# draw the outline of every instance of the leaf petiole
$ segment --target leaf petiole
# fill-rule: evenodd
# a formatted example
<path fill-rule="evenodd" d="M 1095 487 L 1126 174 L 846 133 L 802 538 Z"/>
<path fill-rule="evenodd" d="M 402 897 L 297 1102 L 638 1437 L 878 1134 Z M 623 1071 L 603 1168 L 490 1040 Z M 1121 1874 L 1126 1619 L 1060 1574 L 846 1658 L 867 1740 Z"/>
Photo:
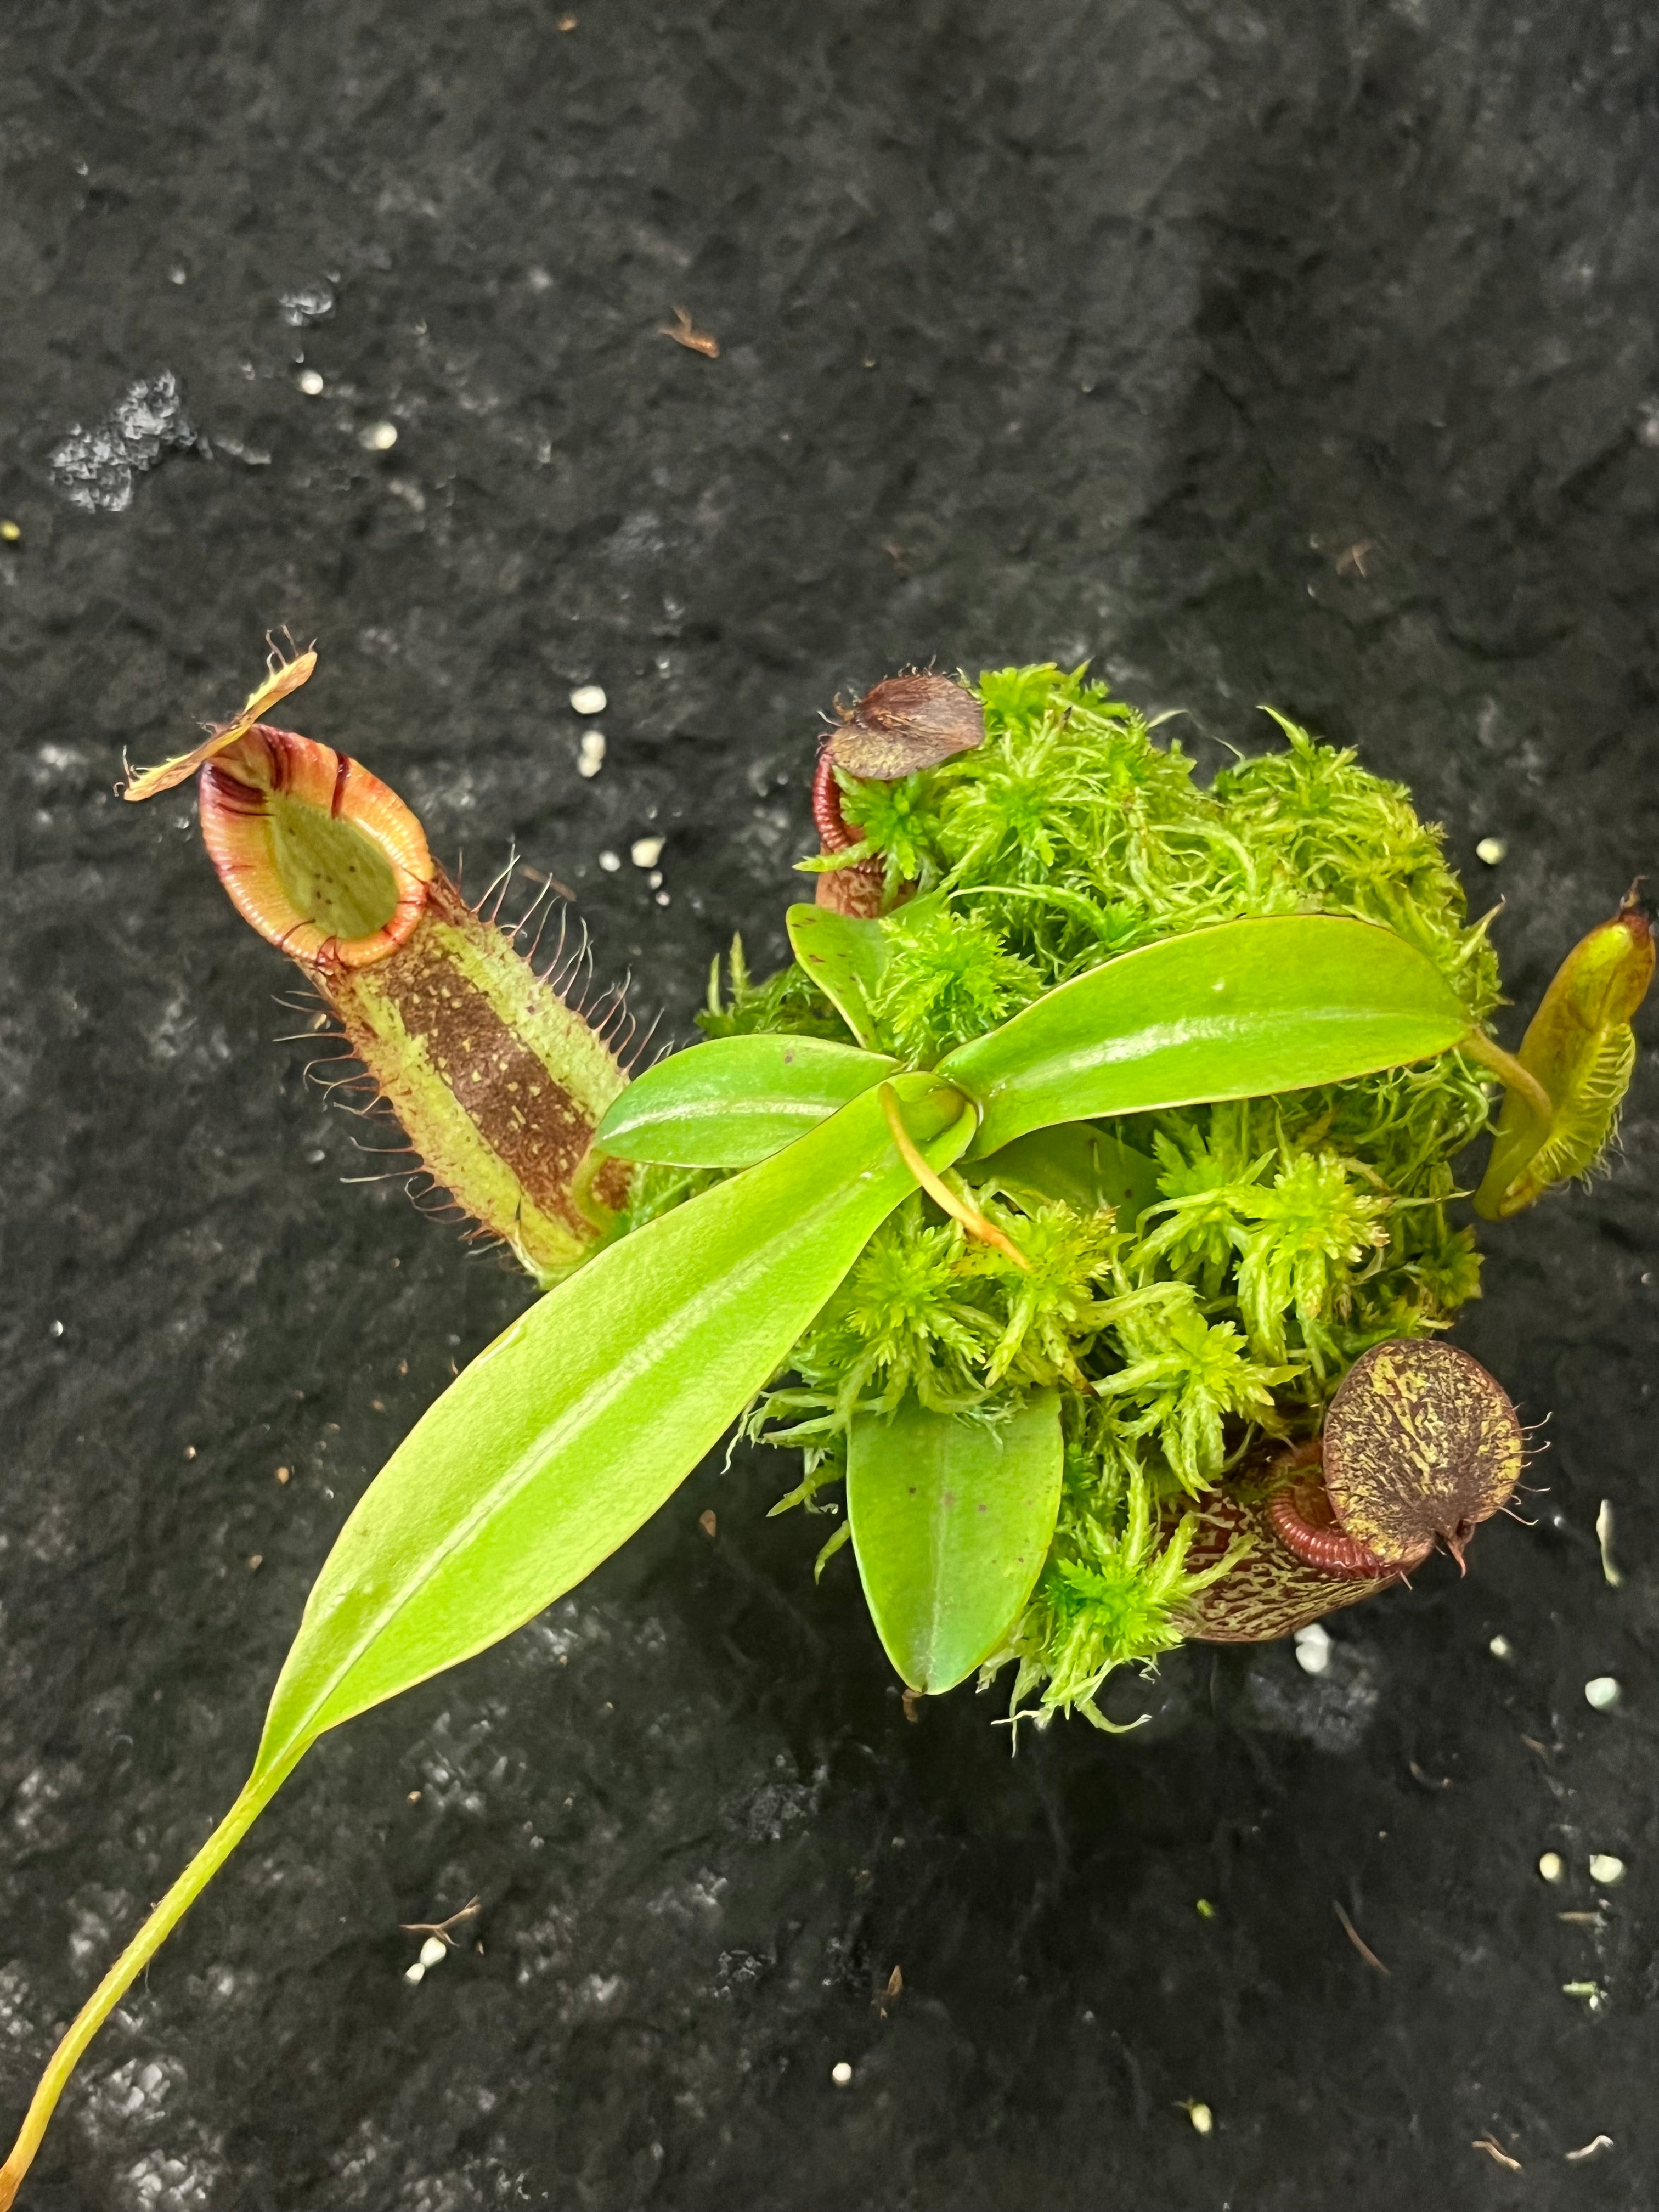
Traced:
<path fill-rule="evenodd" d="M 878 1093 L 896 1146 L 906 1166 L 939 1207 L 960 1224 L 968 1234 L 1000 1250 L 1024 1272 L 1030 1272 L 1030 1263 L 1012 1242 L 977 1209 L 950 1188 L 921 1157 L 905 1128 L 891 1084 L 883 1082 Z"/>
<path fill-rule="evenodd" d="M 99 1984 L 59 2042 L 42 2075 L 8 2159 L 0 2171 L 0 2212 L 8 2212 L 31 2165 L 60 2096 L 83 2052 L 112 2009 L 245 1836 L 308 1747 L 308 1738 L 283 1759 L 253 1774 L 227 1814 L 151 1912 Z"/>

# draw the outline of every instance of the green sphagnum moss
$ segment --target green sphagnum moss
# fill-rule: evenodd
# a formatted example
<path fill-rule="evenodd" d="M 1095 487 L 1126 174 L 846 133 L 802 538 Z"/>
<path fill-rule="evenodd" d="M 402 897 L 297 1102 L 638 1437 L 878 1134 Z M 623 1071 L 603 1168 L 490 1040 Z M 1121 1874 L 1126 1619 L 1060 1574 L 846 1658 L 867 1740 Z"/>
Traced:
<path fill-rule="evenodd" d="M 1015 1708 L 1034 1696 L 1037 1720 L 1074 1708 L 1104 1727 L 1094 1698 L 1114 1667 L 1150 1663 L 1181 1639 L 1171 1618 L 1184 1596 L 1222 1571 L 1186 1566 L 1194 1526 L 1180 1511 L 1262 1437 L 1308 1433 L 1352 1360 L 1371 1343 L 1441 1329 L 1480 1287 L 1473 1234 L 1449 1222 L 1453 1158 L 1489 1124 L 1487 1079 L 1455 1053 L 1352 1083 L 1249 1102 L 1137 1116 L 1115 1126 L 1155 1171 L 1158 1198 L 1133 1220 L 977 1184 L 977 1200 L 1032 1261 L 1027 1275 L 915 1194 L 883 1226 L 744 1425 L 747 1434 L 804 1450 L 805 1478 L 779 1504 L 824 1508 L 818 1492 L 842 1477 L 850 1419 L 915 1394 L 924 1406 L 997 1423 L 1033 1388 L 1060 1387 L 1066 1439 L 1064 1504 L 1048 1563 L 1027 1610 L 986 1671 L 1016 1662 Z M 1407 793 L 1278 716 L 1285 749 L 1229 767 L 1201 790 L 1187 755 L 1098 684 L 1048 665 L 983 674 L 986 745 L 896 785 L 843 781 L 843 811 L 864 852 L 884 859 L 890 893 L 916 886 L 884 923 L 892 950 L 875 1012 L 887 1048 L 923 1066 L 1112 954 L 1233 918 L 1319 911 L 1387 924 L 1437 963 L 1479 1024 L 1498 1000 L 1497 960 L 1442 854 L 1440 832 L 1418 820 Z M 734 948 L 726 993 L 716 972 L 702 1025 L 710 1036 L 775 1031 L 848 1038 L 839 1015 L 796 966 L 756 986 Z M 640 1176 L 630 1227 L 717 1177 L 648 1169 Z"/>

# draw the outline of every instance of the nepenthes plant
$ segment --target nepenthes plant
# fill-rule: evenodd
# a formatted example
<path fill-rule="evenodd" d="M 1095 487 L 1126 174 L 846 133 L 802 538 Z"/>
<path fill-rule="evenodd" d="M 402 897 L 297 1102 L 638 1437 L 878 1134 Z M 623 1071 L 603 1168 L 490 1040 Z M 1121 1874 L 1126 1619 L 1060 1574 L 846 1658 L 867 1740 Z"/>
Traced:
<path fill-rule="evenodd" d="M 1015 1725 L 1074 1714 L 1110 1729 L 1098 1697 L 1115 1668 L 1150 1666 L 1182 1641 L 1273 1638 L 1401 1582 L 1440 1547 L 1455 1559 L 1521 1479 L 1524 1435 L 1502 1387 L 1443 1334 L 1480 1284 L 1474 1229 L 1457 1217 L 1459 1156 L 1491 1133 L 1474 1212 L 1499 1222 L 1595 1164 L 1613 1137 L 1655 951 L 1635 896 L 1569 953 L 1513 1055 L 1491 1035 L 1499 986 L 1494 949 L 1407 793 L 1281 719 L 1284 749 L 1239 761 L 1199 788 L 1189 757 L 1099 684 L 1050 665 L 888 679 L 841 715 L 816 763 L 816 900 L 789 908 L 790 965 L 757 982 L 737 945 L 712 975 L 701 1042 L 629 1077 L 607 1038 L 440 869 L 411 811 L 358 761 L 264 720 L 313 673 L 313 653 L 274 660 L 239 717 L 126 788 L 136 801 L 197 778 L 203 838 L 234 906 L 301 969 L 437 1186 L 520 1263 L 543 1294 L 430 1407 L 352 1510 L 312 1590 L 243 1793 L 95 1990 L 52 2057 L 0 2179 L 9 2206 L 70 2075 L 98 2027 L 319 1736 L 520 1628 L 622 1545 L 730 1431 L 799 1450 L 801 1477 L 781 1501 L 827 1523 L 817 1572 L 848 1542 L 881 1644 L 912 1697 L 1007 1679 Z"/>

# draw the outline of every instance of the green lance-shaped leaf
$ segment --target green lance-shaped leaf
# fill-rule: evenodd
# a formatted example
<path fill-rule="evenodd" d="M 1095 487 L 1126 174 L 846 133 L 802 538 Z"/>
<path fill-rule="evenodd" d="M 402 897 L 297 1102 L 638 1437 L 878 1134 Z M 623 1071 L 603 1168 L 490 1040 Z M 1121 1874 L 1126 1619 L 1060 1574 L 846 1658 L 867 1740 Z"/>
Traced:
<path fill-rule="evenodd" d="M 641 1074 L 615 1100 L 595 1134 L 597 1148 L 622 1159 L 694 1168 L 746 1168 L 769 1158 L 896 1070 L 895 1060 L 826 1040 L 772 1033 L 715 1040 L 674 1054 Z"/>
<path fill-rule="evenodd" d="M 771 1160 L 687 1203 L 607 1249 L 532 1309 L 479 1357 L 416 1426 L 356 1507 L 318 1579 L 274 1694 L 253 1771 L 236 1804 L 106 1976 L 53 2055 L 0 2179 L 0 2212 L 10 2205 L 64 2083 L 93 2033 L 313 1742 L 325 1730 L 499 1641 L 582 1579 L 657 1510 L 770 1376 L 842 1278 L 875 1228 L 915 1184 L 896 1151 L 877 1095 L 869 1093 Z M 926 1075 L 895 1079 L 914 1139 L 934 1167 L 947 1165 L 967 1143 L 973 1119 L 959 1096 Z"/>
<path fill-rule="evenodd" d="M 828 908 L 801 903 L 789 906 L 786 918 L 792 948 L 802 969 L 836 1006 L 860 1045 L 872 1050 L 880 1048 L 879 1030 L 872 1011 L 890 954 L 890 944 L 879 921 L 843 915 Z"/>
<path fill-rule="evenodd" d="M 936 1072 L 974 1099 L 983 1116 L 971 1153 L 980 1158 L 1032 1130 L 1065 1121 L 1297 1089 L 1343 1080 L 1437 1054 L 1455 1044 L 1470 1030 L 1470 1017 L 1435 965 L 1390 930 L 1339 916 L 1285 916 L 1239 921 L 1179 936 L 1132 951 L 1054 990 L 1002 1025 L 950 1054 Z"/>
<path fill-rule="evenodd" d="M 854 1421 L 848 1447 L 847 1501 L 853 1541 L 871 1613 L 884 1647 L 902 1679 L 915 1691 L 937 1695 L 956 1686 L 994 1650 L 1025 1604 L 1042 1569 L 1056 1522 L 1061 1488 L 1062 1443 L 1058 1394 L 1044 1390 L 997 1427 L 927 1410 L 909 1396 L 890 1419 L 860 1414 Z"/>

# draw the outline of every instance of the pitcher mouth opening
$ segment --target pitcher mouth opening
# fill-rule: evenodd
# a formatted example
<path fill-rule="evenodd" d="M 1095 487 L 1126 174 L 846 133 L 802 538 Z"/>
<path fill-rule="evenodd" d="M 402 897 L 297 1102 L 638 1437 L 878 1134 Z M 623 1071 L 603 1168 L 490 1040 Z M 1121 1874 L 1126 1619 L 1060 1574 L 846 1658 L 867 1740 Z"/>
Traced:
<path fill-rule="evenodd" d="M 418 820 L 400 799 L 360 763 L 291 732 L 258 723 L 201 765 L 198 787 L 201 830 L 214 867 L 237 910 L 264 939 L 301 963 L 319 968 L 363 969 L 386 958 L 411 935 L 423 909 L 435 867 Z"/>

